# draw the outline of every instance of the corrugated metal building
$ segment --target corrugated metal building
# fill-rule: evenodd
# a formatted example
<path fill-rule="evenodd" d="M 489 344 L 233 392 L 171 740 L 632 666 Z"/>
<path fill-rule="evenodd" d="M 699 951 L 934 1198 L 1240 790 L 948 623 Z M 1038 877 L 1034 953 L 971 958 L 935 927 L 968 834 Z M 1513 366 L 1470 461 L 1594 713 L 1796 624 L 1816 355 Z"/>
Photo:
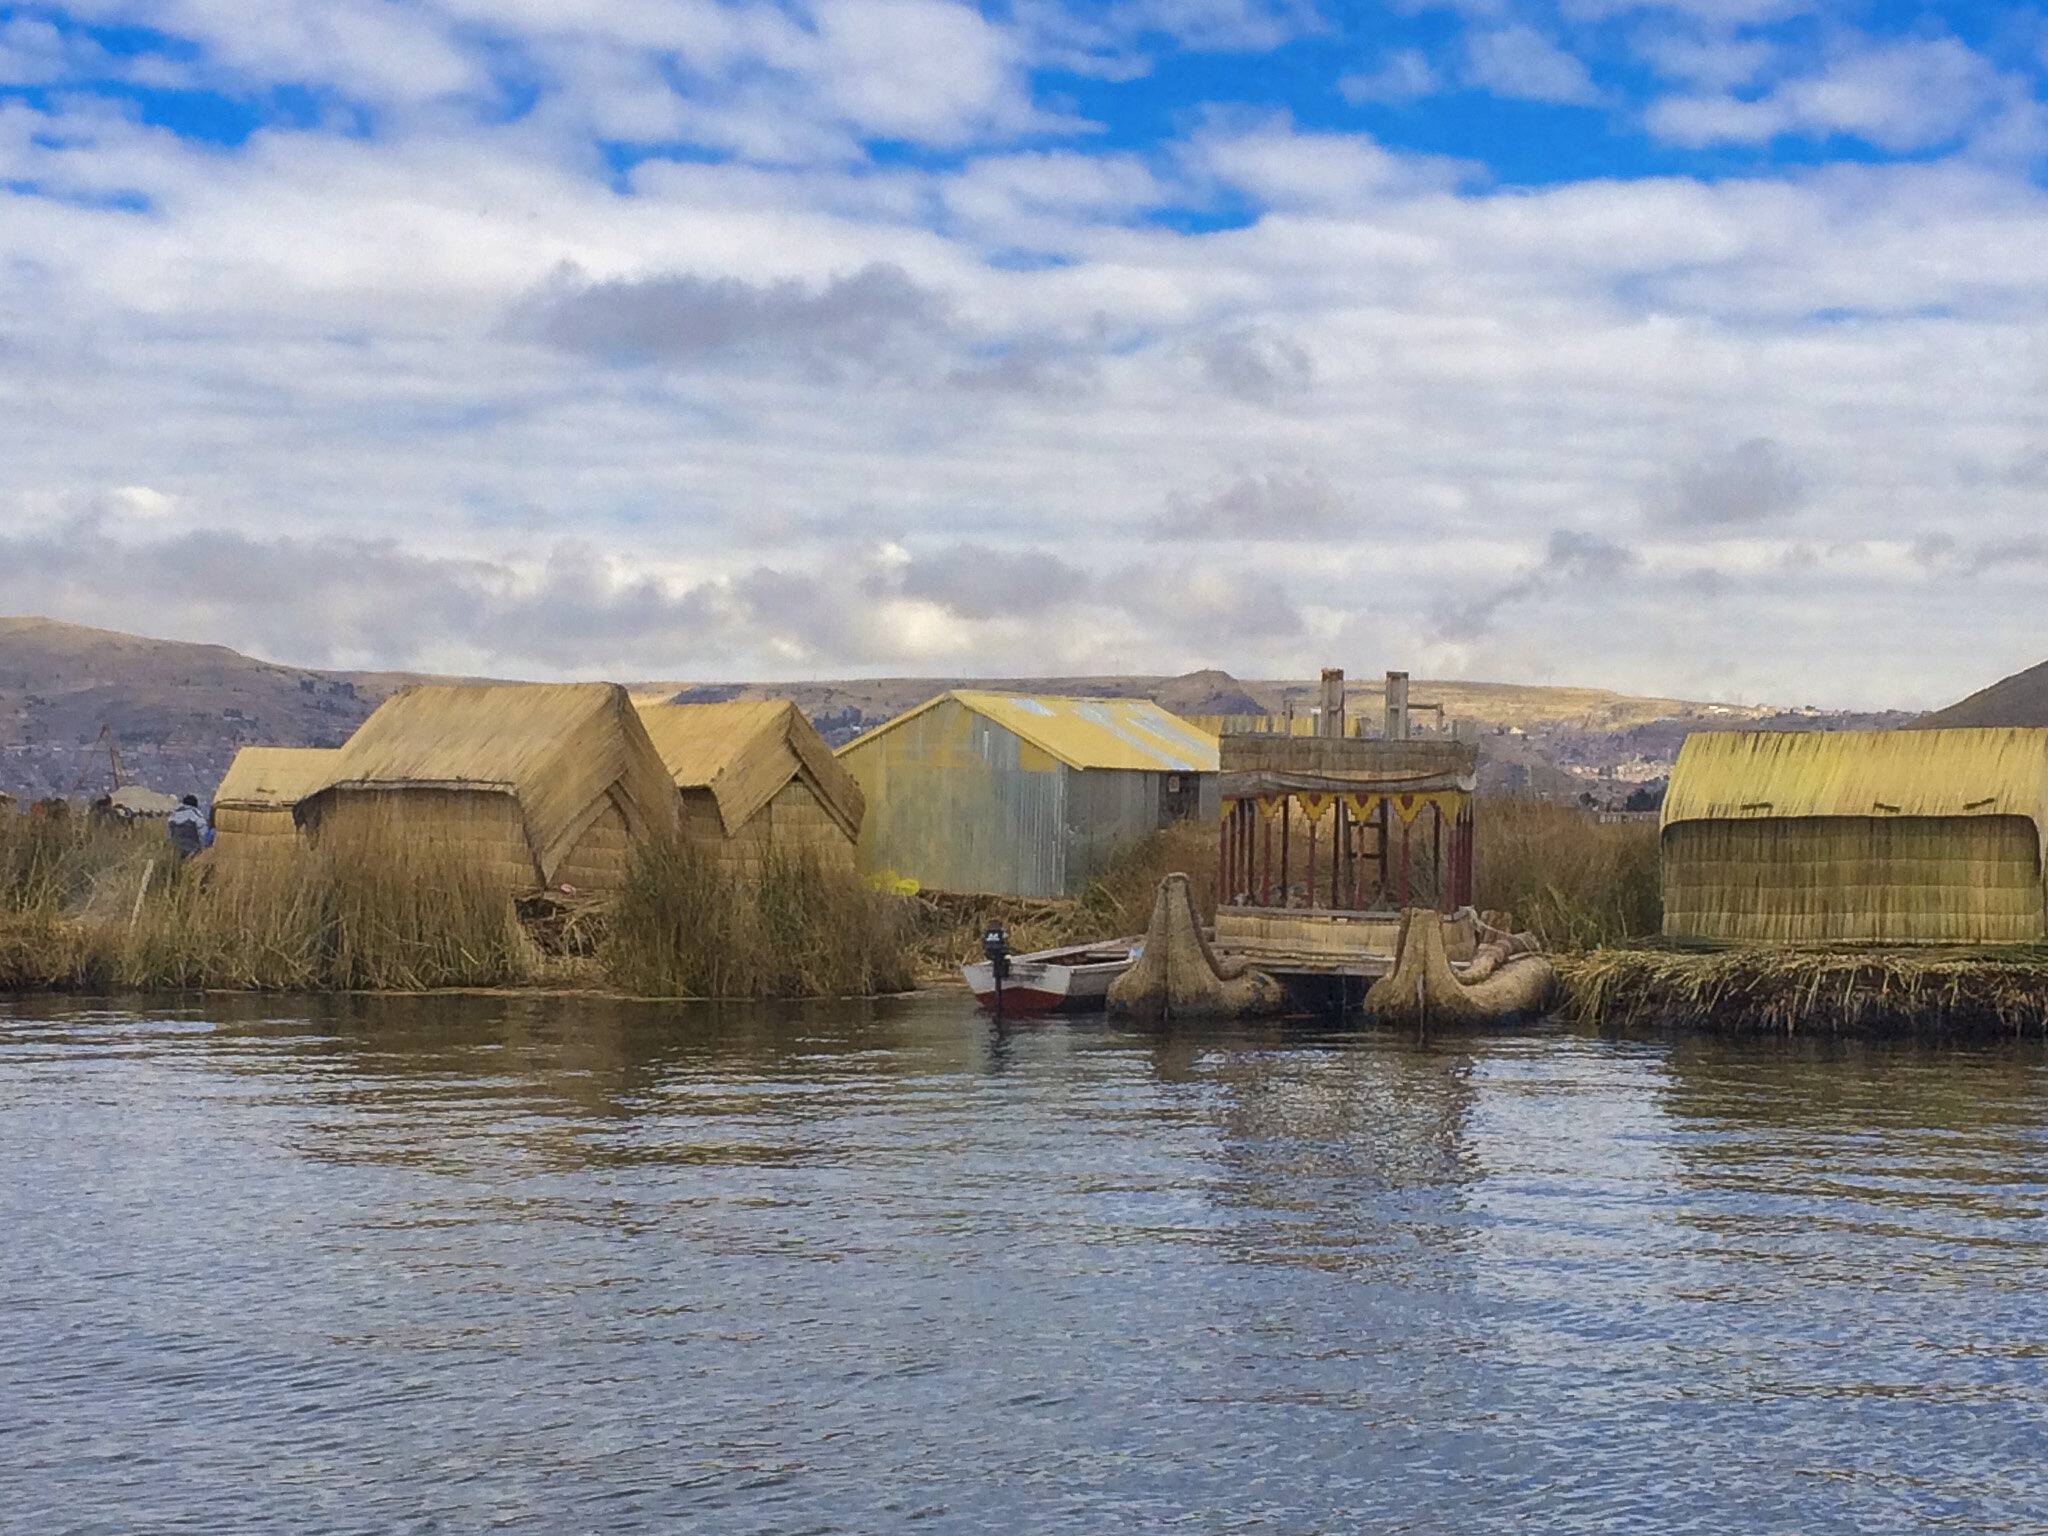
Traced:
<path fill-rule="evenodd" d="M 890 873 L 938 890 L 1033 896 L 1078 895 L 1120 845 L 1182 818 L 1216 819 L 1217 739 L 1145 700 L 1064 698 L 956 690 L 937 697 L 840 748 L 838 756 L 864 793 L 867 809 L 857 848 L 859 867 L 867 873 Z"/>
<path fill-rule="evenodd" d="M 1661 815 L 1664 933 L 1675 936 L 1781 943 L 1991 943 L 2039 941 L 2044 935 L 2043 834 L 2048 828 L 2048 729 L 1953 729 L 1879 732 L 1714 732 L 1689 735 L 1674 766 Z"/>

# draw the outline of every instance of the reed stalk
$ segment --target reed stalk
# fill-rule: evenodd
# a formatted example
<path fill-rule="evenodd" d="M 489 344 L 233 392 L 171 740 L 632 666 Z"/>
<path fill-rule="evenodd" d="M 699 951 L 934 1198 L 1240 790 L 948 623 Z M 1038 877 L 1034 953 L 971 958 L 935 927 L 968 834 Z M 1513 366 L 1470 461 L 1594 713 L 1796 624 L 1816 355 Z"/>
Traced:
<path fill-rule="evenodd" d="M 1510 913 L 1516 927 L 1534 932 L 1552 952 L 1586 950 L 1657 934 L 1662 920 L 1658 826 L 1653 822 L 1600 823 L 1594 815 L 1569 807 L 1531 800 L 1482 800 L 1477 803 L 1475 835 L 1475 906 Z"/>
<path fill-rule="evenodd" d="M 597 953 L 611 983 L 637 995 L 712 998 L 848 996 L 907 990 L 916 979 L 903 900 L 872 892 L 851 872 L 825 868 L 809 857 L 770 852 L 757 880 L 740 876 L 684 838 L 651 840 L 638 851 Z"/>
<path fill-rule="evenodd" d="M 1768 946 L 1686 949 L 1643 946 L 1561 956 L 1555 963 L 1568 1000 L 1566 1014 L 1576 1022 L 1600 1028 L 1667 1027 L 1725 1033 L 2042 1034 L 2048 1017 L 2048 948 L 2027 947 L 1885 950 L 1860 949 L 1797 949 Z"/>

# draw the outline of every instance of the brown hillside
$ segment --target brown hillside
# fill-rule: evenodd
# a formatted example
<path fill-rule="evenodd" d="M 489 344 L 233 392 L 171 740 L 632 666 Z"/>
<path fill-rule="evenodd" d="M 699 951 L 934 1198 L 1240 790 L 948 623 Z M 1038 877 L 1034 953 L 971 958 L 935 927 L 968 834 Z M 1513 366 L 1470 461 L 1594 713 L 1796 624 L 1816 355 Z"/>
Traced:
<path fill-rule="evenodd" d="M 294 746 L 338 745 L 380 701 L 412 676 L 334 673 L 266 663 L 222 646 L 150 639 L 37 617 L 0 617 L 0 789 L 27 799 L 53 794 L 100 793 L 111 787 L 110 762 L 100 739 L 103 728 L 118 748 L 127 779 L 167 793 L 209 795 L 240 745 L 254 743 Z"/>
<path fill-rule="evenodd" d="M 240 745 L 255 743 L 287 746 L 339 744 L 381 700 L 419 674 L 320 671 L 265 662 L 219 646 L 149 639 L 37 618 L 0 618 L 0 790 L 25 799 L 108 789 L 109 763 L 99 741 L 103 727 L 118 746 L 128 779 L 165 792 L 208 796 Z M 1664 775 L 1687 731 L 1751 726 L 1800 729 L 1868 727 L 1893 720 L 1805 711 L 1780 716 L 1755 708 L 1629 696 L 1596 689 L 1417 679 L 1411 685 L 1416 704 L 1436 702 L 1481 738 L 1482 783 L 1488 793 L 1514 792 L 1606 806 L 1619 804 L 1638 786 Z M 1317 701 L 1315 679 L 1248 680 L 1211 668 L 1175 676 L 1090 676 L 1005 679 L 914 677 L 775 683 L 645 683 L 637 693 L 705 699 L 778 697 L 793 699 L 830 741 L 841 743 L 952 687 L 1151 699 L 1180 714 L 1303 714 Z M 1376 723 L 1383 707 L 1381 678 L 1369 673 L 1351 678 L 1347 703 L 1352 715 Z"/>
<path fill-rule="evenodd" d="M 2048 661 L 2002 679 L 1952 705 L 1917 718 L 1910 728 L 1993 727 L 2048 727 Z"/>

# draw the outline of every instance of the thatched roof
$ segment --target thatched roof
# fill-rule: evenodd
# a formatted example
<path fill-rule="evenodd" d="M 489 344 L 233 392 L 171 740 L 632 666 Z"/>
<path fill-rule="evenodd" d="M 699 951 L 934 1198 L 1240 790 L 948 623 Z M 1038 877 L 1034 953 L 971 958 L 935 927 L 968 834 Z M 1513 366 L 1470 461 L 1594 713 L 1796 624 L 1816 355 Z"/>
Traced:
<path fill-rule="evenodd" d="M 250 746 L 241 748 L 214 793 L 211 803 L 216 807 L 257 810 L 285 810 L 328 784 L 340 754 L 337 749 Z"/>
<path fill-rule="evenodd" d="M 1700 732 L 1686 738 L 1674 767 L 1662 808 L 1661 825 L 1698 820 L 1910 816 L 1915 817 L 2024 816 L 2048 833 L 2048 728 L 1990 728 L 1864 732 Z"/>
<path fill-rule="evenodd" d="M 116 788 L 108 797 L 109 804 L 115 809 L 133 816 L 156 818 L 167 817 L 178 809 L 181 802 L 177 796 L 153 790 L 141 785 L 132 784 Z"/>
<path fill-rule="evenodd" d="M 610 802 L 617 804 L 634 836 L 677 823 L 674 789 L 624 688 L 611 684 L 414 685 L 400 690 L 379 707 L 338 752 L 325 793 L 422 788 L 503 792 L 516 798 L 541 877 L 550 884 L 560 861 Z"/>
<path fill-rule="evenodd" d="M 863 793 L 795 703 L 785 700 L 741 700 L 717 703 L 687 704 L 638 702 L 639 715 L 671 779 L 679 789 L 705 789 L 714 797 L 726 835 L 733 835 L 794 778 L 804 782 L 849 838 L 857 838 L 865 808 Z"/>

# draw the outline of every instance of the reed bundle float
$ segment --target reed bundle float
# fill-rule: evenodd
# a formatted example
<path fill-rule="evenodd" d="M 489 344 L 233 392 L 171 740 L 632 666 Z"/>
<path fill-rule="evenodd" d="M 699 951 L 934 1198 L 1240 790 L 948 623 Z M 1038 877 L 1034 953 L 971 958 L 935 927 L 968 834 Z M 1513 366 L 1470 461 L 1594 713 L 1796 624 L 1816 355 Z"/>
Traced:
<path fill-rule="evenodd" d="M 1213 925 L 1203 929 L 1186 876 L 1170 875 L 1161 885 L 1138 957 L 1107 989 L 1112 1011 L 1140 1018 L 1236 1017 L 1294 1008 L 1339 1013 L 1361 1006 L 1369 1017 L 1409 1024 L 1503 1022 L 1543 1010 L 1555 977 L 1536 940 L 1472 909 L 1473 801 L 1477 746 L 1445 735 L 1412 737 L 1405 674 L 1389 674 L 1386 735 L 1372 739 L 1346 730 L 1342 672 L 1326 670 L 1314 736 L 1253 732 L 1220 737 L 1218 899 Z"/>

